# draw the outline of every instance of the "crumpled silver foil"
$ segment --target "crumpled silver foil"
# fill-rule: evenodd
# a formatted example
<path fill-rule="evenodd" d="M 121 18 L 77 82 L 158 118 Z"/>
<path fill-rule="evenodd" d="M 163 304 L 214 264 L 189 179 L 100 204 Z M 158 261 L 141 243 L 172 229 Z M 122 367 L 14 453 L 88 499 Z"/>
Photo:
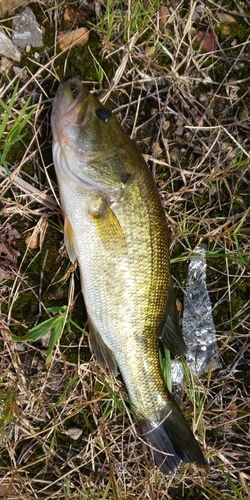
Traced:
<path fill-rule="evenodd" d="M 196 376 L 200 376 L 211 370 L 219 369 L 221 365 L 217 354 L 218 350 L 216 339 L 216 333 L 212 313 L 212 306 L 206 283 L 206 247 L 203 244 L 195 249 L 194 256 L 190 260 L 188 276 L 184 299 L 183 314 L 183 334 L 187 348 L 186 360 L 191 369 L 192 373 Z M 171 369 L 172 379 L 172 383 L 181 383 L 184 378 L 184 373 L 182 365 L 180 361 L 173 361 Z"/>

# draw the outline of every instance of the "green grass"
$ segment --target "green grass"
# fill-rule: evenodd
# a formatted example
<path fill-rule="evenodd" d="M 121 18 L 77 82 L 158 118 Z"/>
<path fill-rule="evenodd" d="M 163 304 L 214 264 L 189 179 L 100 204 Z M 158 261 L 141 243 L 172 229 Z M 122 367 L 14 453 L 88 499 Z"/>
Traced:
<path fill-rule="evenodd" d="M 125 44 L 128 44 L 134 35 L 136 38 L 155 40 L 153 21 L 157 11 L 158 5 L 158 1 L 155 0 L 147 5 L 141 0 L 133 1 L 129 1 L 128 4 L 122 1 L 114 2 L 107 0 L 103 14 L 99 18 L 97 25 L 90 23 L 89 24 L 100 32 L 103 38 L 103 44 L 105 48 L 111 48 L 116 46 L 120 41 Z"/>
<path fill-rule="evenodd" d="M 31 111 L 29 109 L 32 98 L 31 94 L 20 110 L 15 109 L 14 103 L 19 99 L 17 97 L 19 86 L 19 82 L 17 81 L 12 93 L 4 100 L 0 97 L 0 113 L 3 117 L 0 126 L 0 163 L 5 169 L 8 176 L 10 176 L 10 173 L 7 162 L 9 153 L 13 145 L 21 141 L 25 135 L 25 127 L 32 116 L 38 108 L 37 104 L 32 107 Z"/>
<path fill-rule="evenodd" d="M 52 317 L 43 321 L 28 331 L 28 333 L 23 337 L 18 336 L 14 335 L 12 339 L 16 342 L 27 342 L 31 341 L 35 342 L 46 337 L 50 334 L 46 358 L 46 364 L 50 364 L 52 360 L 53 350 L 57 342 L 63 333 L 65 328 L 70 334 L 72 325 L 83 333 L 85 330 L 78 326 L 76 322 L 71 319 L 69 312 L 69 308 L 66 306 L 55 306 L 46 308 L 48 313 L 57 313 Z"/>
<path fill-rule="evenodd" d="M 80 2 L 60 2 L 55 7 L 46 2 L 31 5 L 45 30 L 44 46 L 22 54 L 21 68 L 27 67 L 29 81 L 16 82 L 11 69 L 8 75 L 1 75 L 0 124 L 1 201 L 0 236 L 4 239 L 8 224 L 19 231 L 21 238 L 16 242 L 6 237 L 3 243 L 19 250 L 20 255 L 9 279 L 0 283 L 1 312 L 0 401 L 1 441 L 0 445 L 1 487 L 6 498 L 13 487 L 20 497 L 65 498 L 78 500 L 119 499 L 213 500 L 250 498 L 248 482 L 249 375 L 247 370 L 249 353 L 249 181 L 249 117 L 243 122 L 239 114 L 243 110 L 250 113 L 248 83 L 247 48 L 249 44 L 248 7 L 235 1 L 229 5 L 237 22 L 229 25 L 231 34 L 222 37 L 216 13 L 221 10 L 228 12 L 228 4 L 199 3 L 204 9 L 195 21 L 190 18 L 197 5 L 194 1 L 167 4 L 167 25 L 159 27 L 159 2 L 130 1 L 102 2 L 99 11 L 91 10 L 88 24 L 91 28 L 89 44 L 60 53 L 55 39 L 63 24 L 64 6 L 80 8 Z M 53 209 L 30 196 L 33 187 L 54 200 L 58 193 L 51 155 L 50 109 L 59 79 L 72 78 L 77 72 L 97 92 L 112 85 L 109 105 L 116 110 L 119 121 L 138 143 L 155 175 L 169 222 L 172 270 L 178 299 L 182 302 L 188 270 L 188 262 L 198 244 L 207 244 L 207 283 L 212 303 L 222 369 L 207 374 L 201 380 L 193 376 L 184 360 L 185 382 L 179 396 L 186 417 L 197 432 L 211 467 L 204 475 L 195 466 L 183 464 L 172 478 L 165 478 L 154 468 L 151 454 L 138 438 L 126 390 L 120 378 L 114 379 L 101 371 L 94 357 L 90 357 L 89 336 L 85 334 L 86 318 L 77 274 L 71 272 L 63 243 L 60 207 Z M 215 29 L 220 39 L 220 47 L 216 52 L 206 54 L 193 42 L 197 30 Z M 47 217 L 48 228 L 42 248 L 30 249 L 25 244 L 26 237 L 39 223 L 41 217 Z M 164 378 L 171 391 L 170 358 L 169 351 L 161 350 L 160 360 Z M 74 441 L 67 432 L 70 427 L 81 428 L 83 435 Z M 70 275 L 74 284 L 67 301 L 67 279 L 61 287 L 60 279 Z M 32 89 L 42 93 L 39 106 L 32 106 Z M 176 136 L 177 120 L 183 121 L 183 136 Z M 29 183 L 30 189 L 26 191 L 15 179 Z M 60 281 L 61 297 L 52 296 Z M 27 151 L 32 153 L 30 163 L 26 163 Z M 19 169 L 15 176 L 10 175 L 16 165 Z M 232 97 L 232 85 L 239 88 Z"/>

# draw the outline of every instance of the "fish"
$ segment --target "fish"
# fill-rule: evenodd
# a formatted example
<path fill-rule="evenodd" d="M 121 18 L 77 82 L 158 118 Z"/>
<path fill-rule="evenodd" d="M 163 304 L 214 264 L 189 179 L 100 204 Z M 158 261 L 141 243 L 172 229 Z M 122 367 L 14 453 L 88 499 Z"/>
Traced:
<path fill-rule="evenodd" d="M 84 86 L 79 78 L 74 77 L 59 85 L 53 105 L 51 119 L 53 139 L 53 158 L 64 219 L 64 240 L 70 260 L 78 263 L 83 294 L 89 322 L 89 332 L 93 350 L 101 369 L 109 369 L 115 377 L 119 370 L 127 389 L 140 436 L 153 451 L 155 463 L 165 475 L 172 474 L 178 467 L 181 461 L 196 462 L 198 466 L 204 468 L 207 464 L 200 447 L 173 396 L 166 387 L 160 368 L 159 355 L 159 344 L 164 345 L 174 355 L 184 355 L 186 348 L 180 329 L 170 269 L 169 250 L 169 238 L 166 217 L 155 182 L 148 167 L 135 143 L 120 126 L 114 114 Z"/>

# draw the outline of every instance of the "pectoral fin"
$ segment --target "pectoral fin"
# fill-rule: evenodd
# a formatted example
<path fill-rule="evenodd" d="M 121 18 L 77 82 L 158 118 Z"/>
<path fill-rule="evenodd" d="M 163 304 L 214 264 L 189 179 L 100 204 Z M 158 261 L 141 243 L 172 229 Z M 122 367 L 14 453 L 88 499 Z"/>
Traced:
<path fill-rule="evenodd" d="M 66 246 L 67 252 L 72 263 L 76 262 L 77 256 L 77 249 L 76 251 L 74 232 L 68 217 L 66 214 L 64 221 L 64 241 Z"/>
<path fill-rule="evenodd" d="M 104 371 L 109 368 L 113 376 L 117 376 L 118 372 L 117 364 L 114 356 L 111 350 L 105 343 L 99 333 L 90 321 L 89 324 L 89 331 L 91 340 L 91 344 L 96 358 L 99 364 Z"/>
<path fill-rule="evenodd" d="M 103 245 L 109 252 L 114 252 L 117 254 L 123 253 L 127 253 L 127 246 L 125 236 L 122 229 L 118 219 L 115 214 L 107 203 L 103 198 L 100 197 L 93 201 L 89 209 L 89 213 L 93 220 Z"/>
<path fill-rule="evenodd" d="M 184 355 L 186 351 L 186 347 L 179 325 L 179 321 L 178 314 L 176 306 L 176 301 L 173 287 L 172 284 L 170 288 L 166 311 L 166 316 L 162 331 L 160 338 L 166 348 L 174 355 Z"/>

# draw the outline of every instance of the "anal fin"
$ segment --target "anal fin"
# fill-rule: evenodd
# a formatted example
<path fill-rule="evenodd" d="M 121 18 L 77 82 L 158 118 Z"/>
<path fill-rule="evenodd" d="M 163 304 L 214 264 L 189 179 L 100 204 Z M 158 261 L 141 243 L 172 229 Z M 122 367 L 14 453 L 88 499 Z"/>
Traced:
<path fill-rule="evenodd" d="M 100 334 L 94 326 L 90 320 L 89 323 L 89 331 L 91 340 L 91 344 L 96 358 L 99 364 L 104 371 L 109 368 L 113 376 L 117 377 L 118 371 L 117 364 L 113 353 L 103 340 Z"/>
<path fill-rule="evenodd" d="M 174 355 L 185 355 L 186 350 L 186 346 L 179 326 L 179 321 L 174 290 L 172 284 L 171 284 L 167 303 L 166 312 L 165 322 L 164 322 L 160 338 L 165 347 Z"/>

